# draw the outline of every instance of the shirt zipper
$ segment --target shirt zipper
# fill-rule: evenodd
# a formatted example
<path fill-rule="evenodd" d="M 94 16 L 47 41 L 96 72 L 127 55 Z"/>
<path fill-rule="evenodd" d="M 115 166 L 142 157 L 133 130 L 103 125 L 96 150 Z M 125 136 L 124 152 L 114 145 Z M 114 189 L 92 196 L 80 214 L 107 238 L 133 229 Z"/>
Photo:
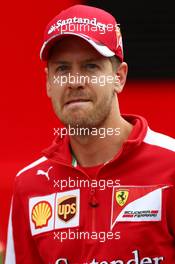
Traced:
<path fill-rule="evenodd" d="M 92 213 L 91 216 L 91 223 L 90 227 L 91 232 L 95 232 L 96 230 L 96 206 L 97 208 L 99 204 L 96 198 L 96 190 L 95 188 L 91 186 L 90 195 L 89 205 L 91 208 Z M 76 158 L 72 152 L 72 166 L 77 167 L 78 163 L 76 159 Z M 87 177 L 91 179 L 89 180 L 93 180 L 89 177 Z"/>
<path fill-rule="evenodd" d="M 96 231 L 96 210 L 99 205 L 98 200 L 97 202 L 96 195 L 95 197 L 96 192 L 95 188 L 91 187 L 90 196 L 89 206 L 91 207 L 91 213 L 92 211 L 91 217 L 92 215 L 91 219 L 91 223 L 90 228 L 91 226 L 91 231 L 94 232 Z"/>
<path fill-rule="evenodd" d="M 96 230 L 96 209 L 99 205 L 99 204 L 96 198 L 96 190 L 95 188 L 91 186 L 90 193 L 89 201 L 88 203 L 91 208 L 91 216 L 90 230 L 91 232 L 95 232 Z M 66 167 L 76 168 L 74 169 L 78 170 L 89 179 L 90 183 L 92 181 L 91 177 L 82 170 L 79 168 L 77 168 L 77 162 L 75 158 L 76 157 L 72 157 L 72 166 L 66 163 L 54 160 L 50 158 L 50 160 L 51 160 L 61 165 L 68 166 Z"/>

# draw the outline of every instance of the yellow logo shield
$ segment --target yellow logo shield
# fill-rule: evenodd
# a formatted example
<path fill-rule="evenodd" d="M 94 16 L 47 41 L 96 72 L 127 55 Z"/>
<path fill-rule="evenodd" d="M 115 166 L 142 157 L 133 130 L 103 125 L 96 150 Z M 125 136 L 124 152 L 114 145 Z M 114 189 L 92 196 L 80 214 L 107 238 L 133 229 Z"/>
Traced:
<path fill-rule="evenodd" d="M 118 205 L 123 206 L 126 202 L 127 200 L 129 195 L 129 191 L 125 190 L 120 190 L 116 192 L 116 203 L 117 201 Z"/>

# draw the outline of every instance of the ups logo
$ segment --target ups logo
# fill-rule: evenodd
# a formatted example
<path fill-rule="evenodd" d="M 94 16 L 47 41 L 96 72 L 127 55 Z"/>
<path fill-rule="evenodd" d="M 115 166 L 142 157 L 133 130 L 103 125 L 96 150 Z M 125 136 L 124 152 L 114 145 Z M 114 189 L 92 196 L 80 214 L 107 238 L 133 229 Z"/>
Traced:
<path fill-rule="evenodd" d="M 58 200 L 58 217 L 65 222 L 67 222 L 71 219 L 76 215 L 77 207 L 77 201 L 76 196 L 65 196 L 59 199 Z"/>

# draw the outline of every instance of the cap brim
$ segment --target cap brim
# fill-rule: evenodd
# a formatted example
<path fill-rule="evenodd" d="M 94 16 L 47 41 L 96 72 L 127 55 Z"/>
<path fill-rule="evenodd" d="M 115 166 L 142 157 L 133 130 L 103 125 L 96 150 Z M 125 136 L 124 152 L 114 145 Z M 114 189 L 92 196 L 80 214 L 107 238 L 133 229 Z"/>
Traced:
<path fill-rule="evenodd" d="M 64 36 L 73 35 L 77 36 L 85 40 L 96 49 L 99 53 L 105 57 L 111 57 L 115 55 L 116 54 L 112 51 L 106 46 L 98 42 L 97 40 L 89 38 L 89 37 L 83 34 L 74 33 L 70 32 L 64 32 L 64 35 L 63 33 L 55 35 L 49 39 L 45 42 L 44 43 L 41 48 L 40 53 L 40 59 L 43 60 L 47 60 L 49 51 L 52 46 L 53 46 L 56 41 L 64 37 Z"/>

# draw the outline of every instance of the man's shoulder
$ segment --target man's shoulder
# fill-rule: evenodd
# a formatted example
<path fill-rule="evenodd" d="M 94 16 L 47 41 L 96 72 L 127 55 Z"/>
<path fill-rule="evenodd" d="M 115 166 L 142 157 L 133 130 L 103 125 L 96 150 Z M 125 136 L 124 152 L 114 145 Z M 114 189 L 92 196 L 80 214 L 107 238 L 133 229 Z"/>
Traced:
<path fill-rule="evenodd" d="M 159 132 L 154 131 L 149 128 L 148 129 L 146 135 L 143 141 L 145 143 L 153 147 L 157 147 L 171 152 L 175 152 L 175 138 L 173 138 L 169 136 Z"/>
<path fill-rule="evenodd" d="M 36 169 L 42 165 L 47 162 L 48 159 L 44 156 L 41 157 L 30 163 L 24 167 L 20 170 L 18 172 L 16 176 L 18 177 L 18 176 L 22 175 L 26 172 L 30 172 L 31 170 Z"/>
<path fill-rule="evenodd" d="M 15 178 L 14 189 L 16 194 L 17 193 L 22 193 L 23 196 L 39 192 L 39 191 L 43 192 L 42 191 L 48 188 L 48 184 L 50 182 L 50 178 L 52 174 L 53 164 L 51 160 L 44 156 L 42 156 L 28 165 L 21 169 L 17 174 Z"/>

